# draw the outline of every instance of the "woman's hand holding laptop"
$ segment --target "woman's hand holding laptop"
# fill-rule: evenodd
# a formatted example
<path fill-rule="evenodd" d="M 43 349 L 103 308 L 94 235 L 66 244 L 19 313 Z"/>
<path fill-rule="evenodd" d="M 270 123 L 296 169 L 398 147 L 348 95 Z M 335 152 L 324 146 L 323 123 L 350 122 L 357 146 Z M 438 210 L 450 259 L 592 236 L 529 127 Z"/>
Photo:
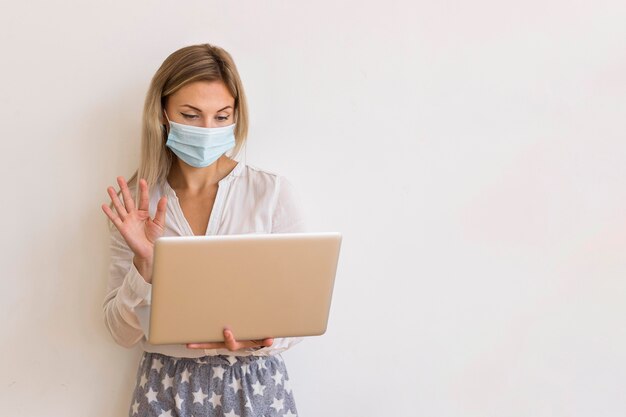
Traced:
<path fill-rule="evenodd" d="M 187 348 L 194 349 L 221 349 L 225 348 L 231 351 L 241 350 L 247 348 L 259 348 L 271 346 L 273 343 L 273 338 L 268 338 L 260 340 L 237 341 L 234 336 L 231 330 L 226 328 L 224 331 L 224 336 L 225 342 L 196 343 L 186 344 Z"/>
<path fill-rule="evenodd" d="M 133 263 L 145 281 L 151 284 L 154 247 L 156 240 L 164 234 L 167 197 L 163 196 L 158 202 L 154 219 L 150 219 L 149 208 L 149 191 L 147 182 L 143 179 L 139 179 L 139 189 L 140 195 L 139 204 L 137 208 L 124 177 L 119 176 L 117 180 L 121 190 L 123 199 L 123 205 L 113 187 L 108 187 L 107 190 L 116 212 L 115 214 L 107 204 L 102 204 L 102 209 L 117 228 L 134 255 Z M 230 329 L 224 329 L 224 342 L 186 344 L 189 349 L 214 349 L 225 348 L 232 351 L 248 348 L 259 348 L 273 345 L 273 338 L 268 338 L 261 340 L 251 340 L 237 341 Z"/>

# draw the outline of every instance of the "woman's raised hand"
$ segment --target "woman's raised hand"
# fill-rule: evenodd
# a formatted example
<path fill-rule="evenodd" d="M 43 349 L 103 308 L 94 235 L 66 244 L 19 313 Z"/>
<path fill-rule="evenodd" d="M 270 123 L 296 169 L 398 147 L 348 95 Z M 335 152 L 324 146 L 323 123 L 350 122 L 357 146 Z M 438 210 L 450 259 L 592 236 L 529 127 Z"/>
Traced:
<path fill-rule="evenodd" d="M 102 204 L 102 209 L 119 231 L 134 254 L 134 263 L 141 275 L 147 282 L 151 282 L 154 245 L 156 239 L 162 236 L 164 232 L 167 197 L 163 196 L 158 202 L 155 217 L 151 219 L 149 213 L 149 194 L 147 182 L 143 179 L 139 179 L 139 207 L 136 207 L 125 180 L 121 176 L 116 178 L 121 190 L 124 204 L 121 203 L 113 187 L 108 187 L 107 191 L 115 209 L 114 213 L 107 204 Z"/>

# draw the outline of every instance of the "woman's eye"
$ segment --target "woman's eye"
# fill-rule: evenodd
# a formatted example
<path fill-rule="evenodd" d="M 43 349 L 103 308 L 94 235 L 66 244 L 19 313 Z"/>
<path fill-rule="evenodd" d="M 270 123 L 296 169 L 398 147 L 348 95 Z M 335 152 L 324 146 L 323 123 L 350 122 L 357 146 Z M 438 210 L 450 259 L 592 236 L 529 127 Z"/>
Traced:
<path fill-rule="evenodd" d="M 197 115 L 193 115 L 181 113 L 182 116 L 187 119 L 194 119 L 198 117 Z"/>
<path fill-rule="evenodd" d="M 219 116 L 217 117 L 218 121 L 224 121 L 228 120 L 228 116 Z"/>

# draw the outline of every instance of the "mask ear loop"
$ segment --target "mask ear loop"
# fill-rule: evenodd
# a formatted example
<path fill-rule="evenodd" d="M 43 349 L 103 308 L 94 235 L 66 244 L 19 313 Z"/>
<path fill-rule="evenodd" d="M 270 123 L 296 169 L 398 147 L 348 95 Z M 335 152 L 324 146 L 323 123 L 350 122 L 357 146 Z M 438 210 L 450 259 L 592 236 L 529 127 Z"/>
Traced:
<path fill-rule="evenodd" d="M 168 127 L 170 122 L 165 109 L 163 109 L 163 113 L 165 114 L 166 119 L 168 123 L 168 125 L 164 124 L 162 124 L 163 132 L 164 130 L 165 136 L 164 134 L 166 141 L 167 139 L 167 135 L 169 134 L 169 130 Z"/>
<path fill-rule="evenodd" d="M 243 166 L 246 166 L 247 164 L 247 140 L 246 140 L 243 145 L 243 159 L 240 158 L 240 162 L 243 162 Z M 235 120 L 234 123 L 238 123 L 238 120 Z"/>
<path fill-rule="evenodd" d="M 243 162 L 243 166 L 247 164 L 247 141 L 246 141 L 239 152 L 236 159 L 239 163 Z M 237 119 L 233 119 L 233 124 L 237 124 L 238 120 Z M 237 117 L 237 113 L 235 112 L 234 111 L 235 117 Z M 233 158 L 232 151 L 230 157 Z M 241 156 L 242 154 L 243 152 L 243 156 Z"/>

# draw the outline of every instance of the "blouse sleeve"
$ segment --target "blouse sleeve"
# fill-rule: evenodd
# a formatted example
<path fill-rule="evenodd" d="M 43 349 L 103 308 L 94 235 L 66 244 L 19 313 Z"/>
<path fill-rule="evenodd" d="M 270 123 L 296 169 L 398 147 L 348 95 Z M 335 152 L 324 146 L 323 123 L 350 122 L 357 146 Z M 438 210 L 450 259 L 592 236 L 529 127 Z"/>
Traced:
<path fill-rule="evenodd" d="M 272 226 L 271 233 L 295 233 L 307 231 L 303 209 L 299 195 L 292 183 L 282 176 L 277 176 L 277 187 L 275 203 L 272 218 Z M 254 355 L 265 356 L 277 354 L 287 350 L 303 340 L 301 337 L 291 337 L 289 338 L 275 338 L 272 346 L 259 349 L 254 351 Z"/>
<path fill-rule="evenodd" d="M 150 304 L 151 290 L 151 284 L 145 281 L 132 262 L 133 253 L 117 229 L 112 226 L 110 237 L 110 263 L 107 289 L 103 304 L 104 322 L 116 343 L 127 348 L 131 348 L 145 336 L 135 312 L 136 307 Z"/>
<path fill-rule="evenodd" d="M 290 233 L 305 232 L 307 228 L 305 222 L 305 217 L 300 197 L 292 183 L 280 175 L 277 180 L 277 188 L 273 214 L 272 217 L 272 233 Z"/>

